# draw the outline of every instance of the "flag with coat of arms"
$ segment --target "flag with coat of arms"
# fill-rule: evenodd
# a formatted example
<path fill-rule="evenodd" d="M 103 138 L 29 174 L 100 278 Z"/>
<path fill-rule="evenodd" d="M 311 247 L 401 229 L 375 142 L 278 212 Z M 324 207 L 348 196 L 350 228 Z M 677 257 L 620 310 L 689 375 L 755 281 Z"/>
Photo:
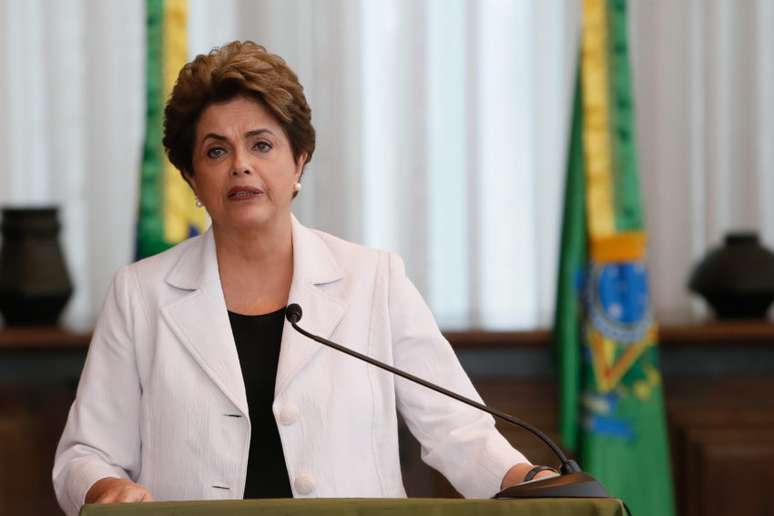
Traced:
<path fill-rule="evenodd" d="M 646 236 L 639 188 L 631 76 L 628 56 L 626 0 L 583 0 L 581 48 L 573 112 L 565 196 L 554 335 L 560 379 L 560 431 L 564 444 L 575 452 L 581 467 L 602 482 L 611 494 L 624 500 L 635 515 L 671 516 L 675 513 L 659 359 L 657 326 L 652 313 L 646 266 Z"/>

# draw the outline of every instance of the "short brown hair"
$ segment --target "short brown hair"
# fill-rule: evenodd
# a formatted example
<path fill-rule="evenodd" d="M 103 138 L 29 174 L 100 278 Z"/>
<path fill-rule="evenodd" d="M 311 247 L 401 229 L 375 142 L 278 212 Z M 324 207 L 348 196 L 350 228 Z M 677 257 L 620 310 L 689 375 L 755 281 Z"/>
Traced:
<path fill-rule="evenodd" d="M 165 107 L 163 144 L 170 162 L 183 173 L 193 175 L 193 152 L 196 127 L 202 112 L 211 103 L 225 101 L 240 95 L 245 95 L 262 103 L 272 113 L 287 135 L 295 162 L 306 153 L 305 165 L 310 161 L 315 147 L 315 131 L 311 123 L 311 111 L 297 77 L 282 58 L 269 52 L 262 46 L 250 41 L 234 41 L 197 57 L 181 69 L 170 97 Z"/>

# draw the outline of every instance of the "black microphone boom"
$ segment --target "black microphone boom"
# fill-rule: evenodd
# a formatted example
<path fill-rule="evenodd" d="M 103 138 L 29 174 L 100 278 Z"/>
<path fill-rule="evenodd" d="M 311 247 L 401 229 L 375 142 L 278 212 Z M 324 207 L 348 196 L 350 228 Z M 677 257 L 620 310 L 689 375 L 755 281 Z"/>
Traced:
<path fill-rule="evenodd" d="M 563 451 L 542 431 L 530 424 L 501 411 L 492 408 L 403 371 L 331 341 L 310 333 L 297 325 L 302 316 L 302 308 L 294 303 L 287 306 L 286 317 L 296 331 L 313 340 L 432 390 L 490 414 L 495 417 L 526 430 L 541 439 L 561 461 L 561 476 L 532 481 L 507 488 L 495 495 L 495 498 L 536 498 L 553 497 L 608 498 L 608 494 L 602 485 L 592 477 L 583 472 L 575 461 L 567 458 Z"/>

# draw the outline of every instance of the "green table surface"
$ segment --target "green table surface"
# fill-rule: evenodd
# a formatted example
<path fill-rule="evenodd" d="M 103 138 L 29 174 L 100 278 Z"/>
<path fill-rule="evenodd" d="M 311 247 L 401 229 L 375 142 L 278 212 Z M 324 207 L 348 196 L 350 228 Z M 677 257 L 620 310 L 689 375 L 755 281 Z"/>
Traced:
<path fill-rule="evenodd" d="M 323 515 L 349 516 L 362 515 L 448 515 L 471 516 L 479 515 L 582 516 L 625 516 L 623 504 L 618 499 L 542 499 L 496 500 L 430 499 L 354 499 L 285 499 L 161 502 L 95 505 L 85 505 L 81 511 L 80 516 L 139 515 L 179 516 L 198 515 L 258 515 L 262 516 Z"/>

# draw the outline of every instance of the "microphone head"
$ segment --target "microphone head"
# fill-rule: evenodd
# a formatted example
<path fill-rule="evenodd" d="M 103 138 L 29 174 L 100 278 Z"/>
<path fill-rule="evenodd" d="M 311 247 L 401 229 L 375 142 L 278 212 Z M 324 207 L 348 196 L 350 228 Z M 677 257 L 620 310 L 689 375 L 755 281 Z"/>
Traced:
<path fill-rule="evenodd" d="M 286 317 L 289 322 L 293 323 L 297 323 L 302 317 L 302 309 L 298 304 L 294 303 L 287 306 L 286 311 Z"/>

